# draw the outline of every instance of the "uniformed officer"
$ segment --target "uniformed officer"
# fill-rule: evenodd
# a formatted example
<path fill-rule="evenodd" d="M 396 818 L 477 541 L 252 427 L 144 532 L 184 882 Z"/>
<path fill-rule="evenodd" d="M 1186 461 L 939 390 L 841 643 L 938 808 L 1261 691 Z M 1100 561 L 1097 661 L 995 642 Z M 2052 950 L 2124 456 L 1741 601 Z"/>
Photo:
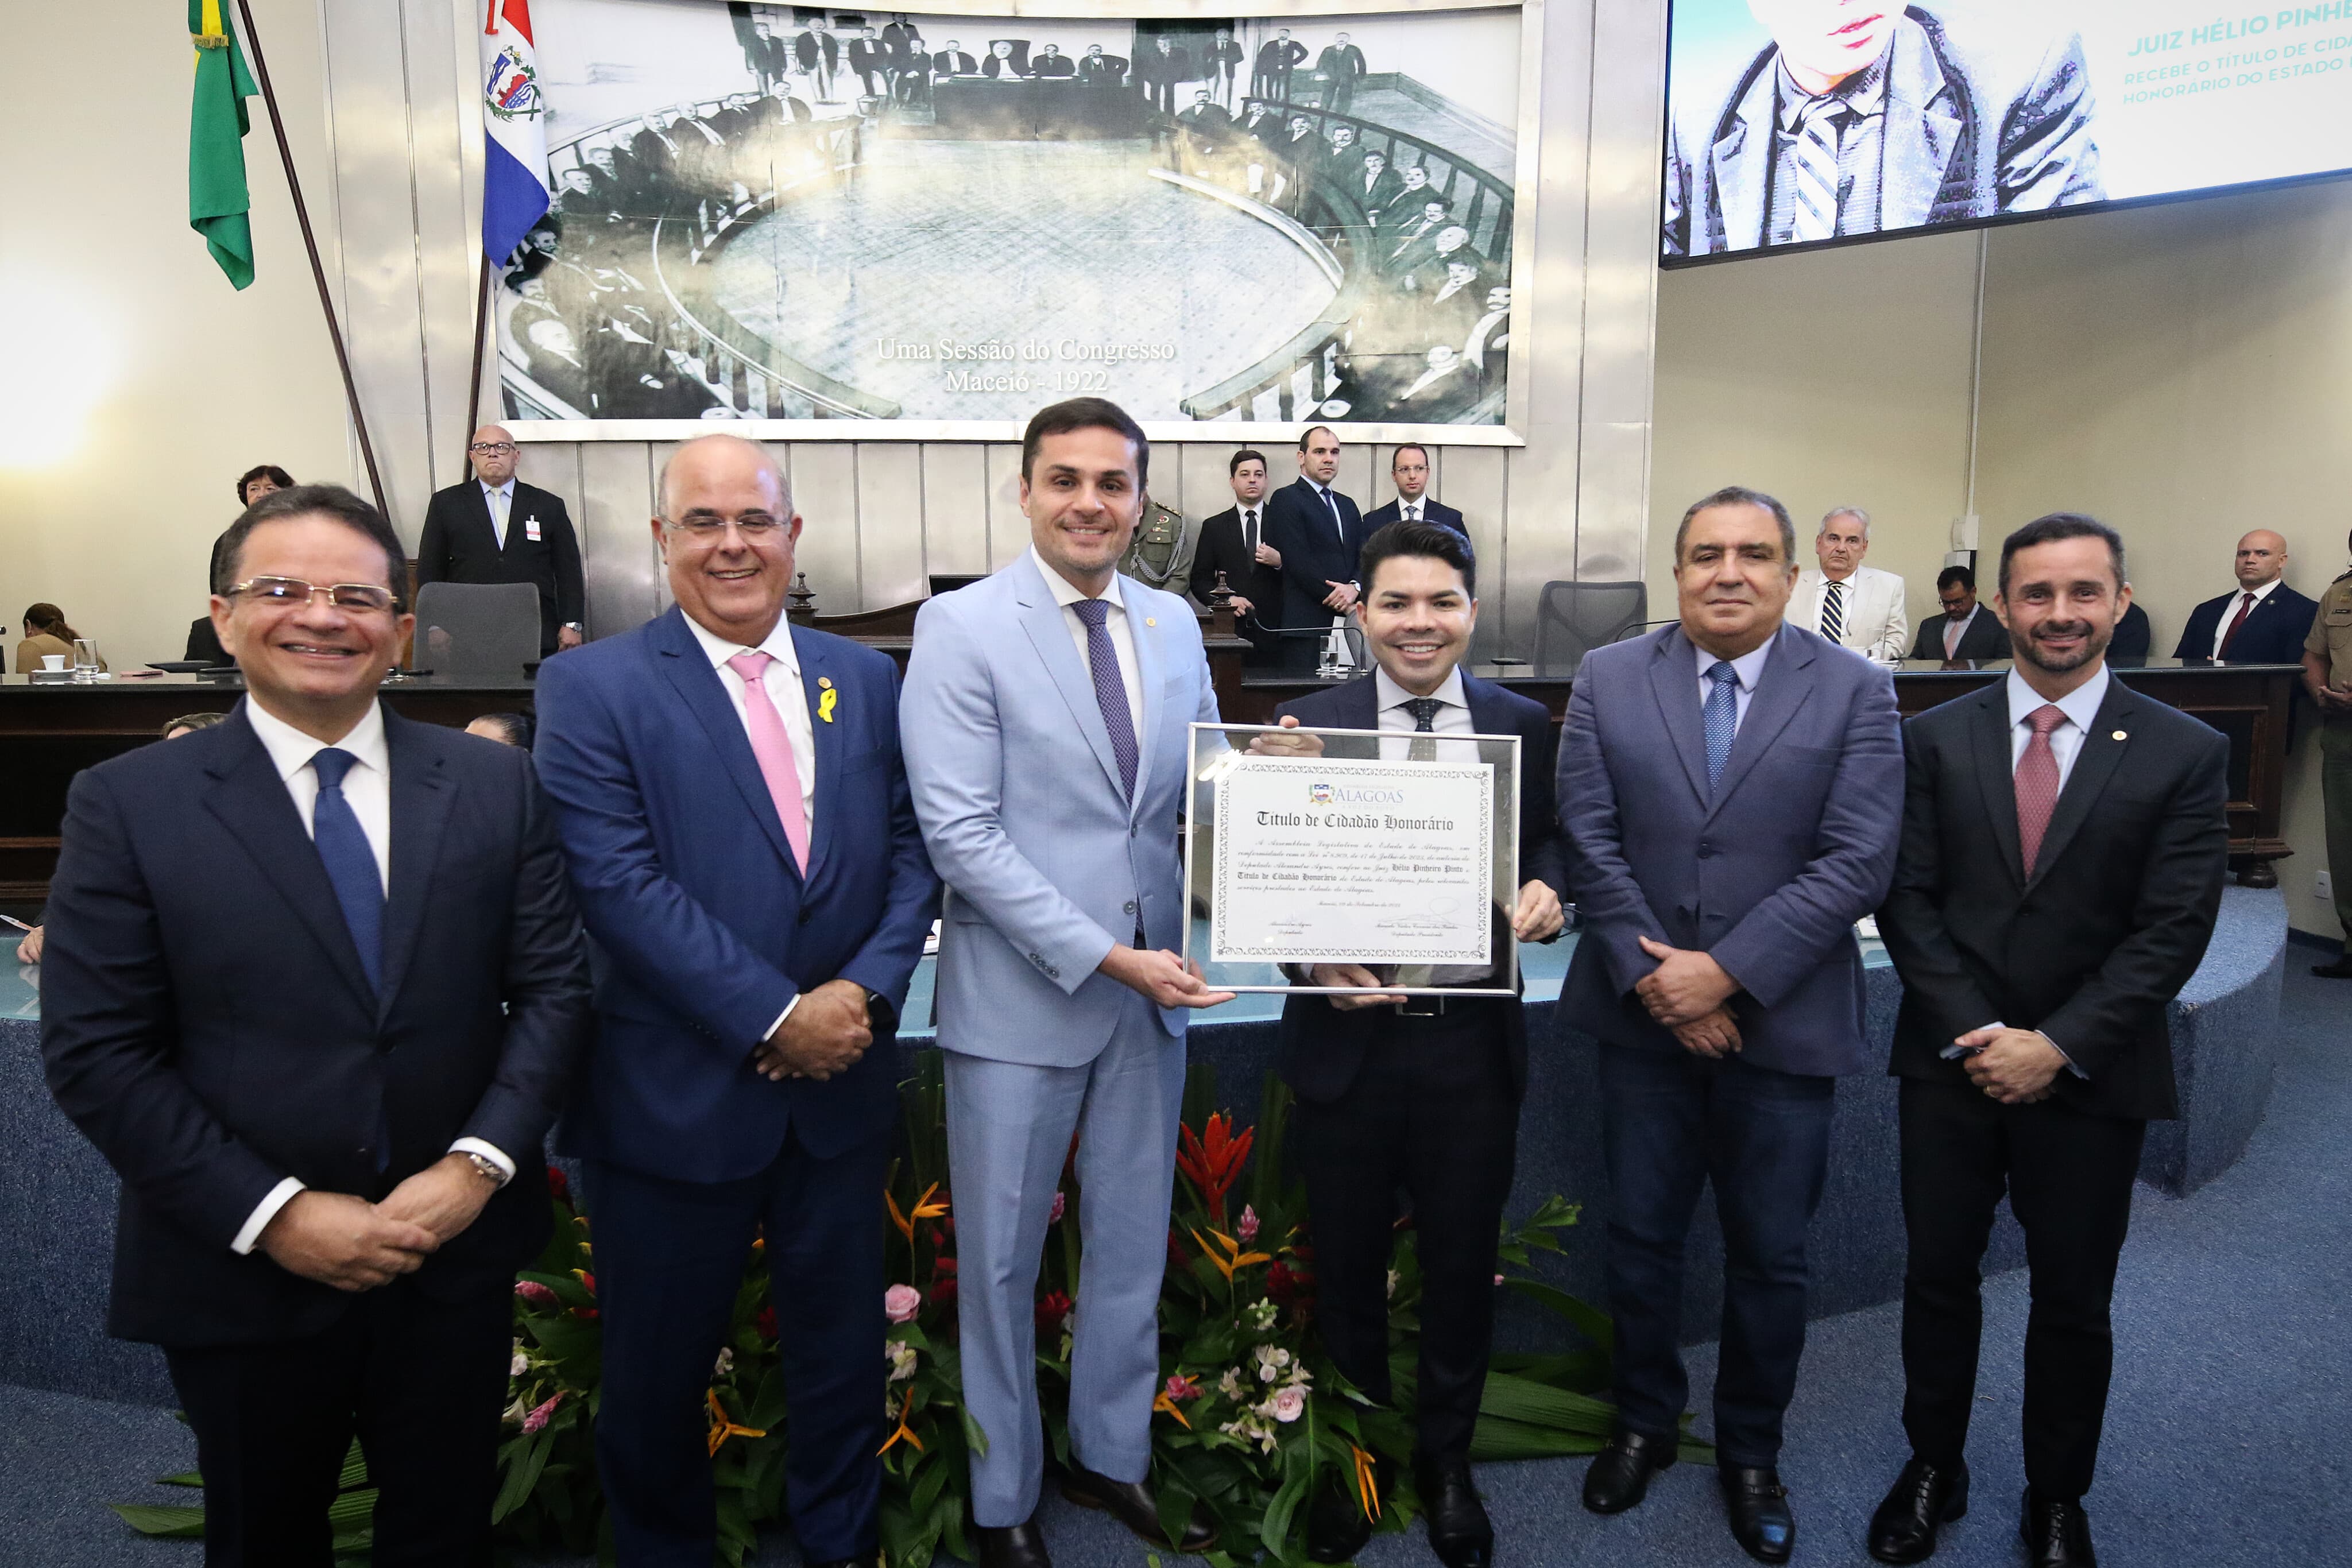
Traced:
<path fill-rule="evenodd" d="M 2323 716 L 2320 744 L 2329 871 L 2337 918 L 2348 935 L 2352 933 L 2352 571 L 2347 571 L 2324 591 L 2304 652 L 2305 684 Z M 2352 939 L 2348 939 L 2344 954 L 2331 964 L 2313 966 L 2313 974 L 2326 977 L 2352 979 Z"/>
<path fill-rule="evenodd" d="M 1186 593 L 1200 535 L 1200 524 L 1147 497 L 1140 521 L 1128 549 L 1116 565 L 1118 572 L 1150 586 L 1181 595 Z"/>

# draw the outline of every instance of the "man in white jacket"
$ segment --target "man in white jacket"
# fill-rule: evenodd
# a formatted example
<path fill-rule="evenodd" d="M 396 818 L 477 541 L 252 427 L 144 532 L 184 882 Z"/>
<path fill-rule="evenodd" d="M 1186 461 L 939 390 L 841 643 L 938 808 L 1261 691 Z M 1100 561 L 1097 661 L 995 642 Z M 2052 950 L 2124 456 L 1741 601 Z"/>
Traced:
<path fill-rule="evenodd" d="M 1824 515 L 1814 542 L 1819 566 L 1801 570 L 1787 614 L 1790 623 L 1818 632 L 1823 637 L 1881 663 L 1893 663 L 1906 657 L 1908 632 L 1904 580 L 1899 575 L 1862 565 L 1869 546 L 1870 516 L 1859 507 L 1841 507 Z"/>

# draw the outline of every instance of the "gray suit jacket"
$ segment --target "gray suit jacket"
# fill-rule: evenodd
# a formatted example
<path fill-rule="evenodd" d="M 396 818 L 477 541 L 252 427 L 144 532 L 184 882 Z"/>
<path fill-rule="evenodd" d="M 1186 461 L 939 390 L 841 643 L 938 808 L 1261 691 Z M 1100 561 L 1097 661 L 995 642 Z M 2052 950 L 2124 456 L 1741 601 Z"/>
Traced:
<path fill-rule="evenodd" d="M 1888 231 L 2105 200 L 2093 128 L 2095 109 L 2079 35 L 2069 33 L 2025 41 L 1982 37 L 1966 23 L 1948 24 L 1932 8 L 1913 4 L 1895 26 L 1887 78 L 1879 229 Z M 1670 258 L 1753 248 L 1765 243 L 1776 147 L 1778 46 L 1768 46 L 1750 62 L 1724 98 L 1704 99 L 1697 113 L 1676 116 L 1670 127 L 1664 214 L 1664 251 Z"/>
<path fill-rule="evenodd" d="M 1641 936 L 1710 954 L 1743 988 L 1731 1003 L 1750 1065 L 1822 1077 L 1874 1067 L 1864 1035 L 1864 981 L 1853 923 L 1876 909 L 1892 883 L 1904 800 L 1902 742 L 1891 677 L 1881 666 L 1785 623 L 1776 634 L 1718 787 L 1709 791 L 1694 648 L 1679 624 L 1591 652 L 1577 673 L 1559 747 L 1558 801 L 1570 854 L 1569 882 L 1585 924 L 1559 998 L 1563 1022 L 1616 1044 L 1680 1051 L 1674 1036 L 1650 1019 L 1633 989 L 1657 964 L 1640 946 Z"/>

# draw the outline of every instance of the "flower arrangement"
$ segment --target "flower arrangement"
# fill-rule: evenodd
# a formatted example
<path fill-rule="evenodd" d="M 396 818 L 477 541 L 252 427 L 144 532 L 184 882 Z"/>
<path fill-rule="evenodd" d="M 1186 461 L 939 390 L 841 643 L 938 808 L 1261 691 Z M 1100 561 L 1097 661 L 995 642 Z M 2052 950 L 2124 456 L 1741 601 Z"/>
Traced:
<path fill-rule="evenodd" d="M 1409 1415 L 1370 1404 L 1333 1367 L 1312 1334 L 1315 1266 L 1302 1190 L 1282 1169 L 1289 1093 L 1269 1074 L 1254 1127 L 1216 1108 L 1213 1070 L 1196 1065 L 1187 1083 L 1160 1312 L 1163 1385 L 1152 1408 L 1153 1483 L 1171 1536 L 1198 1503 L 1218 1526 L 1213 1565 L 1304 1562 L 1304 1505 L 1316 1488 L 1337 1477 L 1385 1532 L 1414 1518 Z M 881 1545 L 889 1568 L 927 1568 L 941 1550 L 970 1560 L 968 1459 L 987 1439 L 961 1405 L 956 1340 L 957 1264 L 946 1149 L 944 1081 L 938 1051 L 923 1051 L 901 1093 L 906 1148 L 888 1176 Z M 515 1283 L 515 1342 L 494 1520 L 501 1541 L 527 1551 L 605 1552 L 611 1542 L 593 1459 L 602 1351 L 590 1218 L 574 1203 L 560 1171 L 551 1171 L 557 1225 L 549 1247 Z M 1472 1456 L 1481 1461 L 1596 1452 L 1610 1426 L 1611 1330 L 1605 1314 L 1528 1273 L 1538 1253 L 1559 1251 L 1557 1232 L 1578 1222 L 1578 1208 L 1555 1196 L 1504 1239 L 1498 1284 L 1550 1309 L 1565 1331 L 1565 1349 L 1543 1355 L 1497 1354 L 1484 1394 Z M 782 1521 L 788 1422 L 762 1246 L 755 1240 L 707 1394 L 722 1560 L 739 1568 L 762 1526 Z M 1072 1158 L 1054 1196 L 1035 1304 L 1040 1393 L 1047 1443 L 1057 1459 L 1068 1460 L 1069 1317 L 1082 1273 L 1081 1190 Z M 1393 1382 L 1408 1399 L 1417 1358 L 1420 1277 L 1409 1221 L 1400 1235 L 1391 1288 Z M 338 1551 L 363 1555 L 371 1491 L 355 1448 L 337 1509 Z M 143 1533 L 200 1535 L 202 1510 L 116 1506 Z M 1394 1481 L 1383 1495 L 1374 1460 L 1384 1456 Z M 1686 1439 L 1688 1458 L 1710 1451 Z"/>

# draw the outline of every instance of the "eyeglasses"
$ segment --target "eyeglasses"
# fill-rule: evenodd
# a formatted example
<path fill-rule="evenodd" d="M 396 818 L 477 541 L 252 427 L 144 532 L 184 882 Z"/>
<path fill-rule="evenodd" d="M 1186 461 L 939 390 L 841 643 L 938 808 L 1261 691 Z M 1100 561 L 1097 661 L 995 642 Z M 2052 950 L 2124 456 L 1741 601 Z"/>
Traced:
<path fill-rule="evenodd" d="M 314 595 L 324 593 L 335 608 L 352 613 L 380 613 L 393 611 L 397 600 L 385 587 L 362 583 L 316 585 L 304 580 L 264 575 L 236 585 L 227 591 L 228 597 L 242 596 L 260 604 L 281 608 L 306 606 Z"/>
<path fill-rule="evenodd" d="M 518 453 L 518 444 L 509 442 L 478 443 L 469 445 L 468 452 L 480 455 L 509 455 Z"/>
<path fill-rule="evenodd" d="M 769 514 L 755 513 L 730 519 L 706 514 L 693 514 L 683 519 L 663 519 L 664 528 L 697 538 L 715 538 L 731 525 L 747 538 L 755 541 L 767 538 L 786 526 Z"/>

